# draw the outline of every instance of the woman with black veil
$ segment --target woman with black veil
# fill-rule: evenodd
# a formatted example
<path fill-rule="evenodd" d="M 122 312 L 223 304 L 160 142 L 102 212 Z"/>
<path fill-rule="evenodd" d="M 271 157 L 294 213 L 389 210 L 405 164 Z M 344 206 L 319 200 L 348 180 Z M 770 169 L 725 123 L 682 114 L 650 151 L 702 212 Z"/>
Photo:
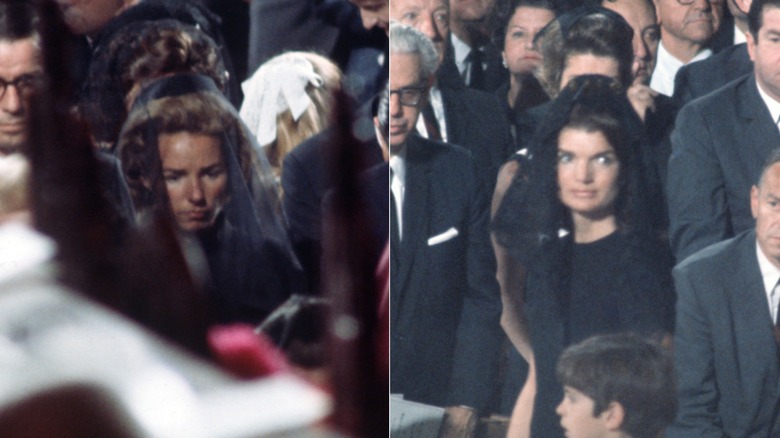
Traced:
<path fill-rule="evenodd" d="M 520 287 L 502 288 L 504 303 L 503 325 L 511 341 L 529 363 L 529 375 L 514 410 L 510 435 L 528 436 L 530 420 L 530 436 L 543 438 L 564 436 L 554 409 L 564 396 L 555 374 L 556 362 L 564 348 L 593 335 L 630 331 L 661 340 L 672 331 L 671 259 L 666 246 L 653 227 L 640 152 L 641 122 L 627 98 L 624 89 L 614 80 L 602 76 L 588 75 L 572 79 L 553 103 L 531 146 L 531 155 L 508 189 L 494 217 L 493 230 L 496 245 L 514 257 L 519 267 L 514 281 L 525 283 Z M 510 291 L 519 291 L 524 296 L 515 296 Z"/>
<path fill-rule="evenodd" d="M 155 217 L 166 217 L 176 225 L 185 243 L 198 243 L 208 268 L 195 266 L 195 275 L 207 273 L 206 288 L 213 322 L 240 321 L 257 324 L 289 296 L 302 290 L 300 267 L 292 252 L 285 233 L 272 171 L 264 156 L 256 154 L 251 135 L 209 77 L 193 74 L 168 76 L 146 84 L 135 100 L 118 142 L 118 153 L 141 223 Z"/>

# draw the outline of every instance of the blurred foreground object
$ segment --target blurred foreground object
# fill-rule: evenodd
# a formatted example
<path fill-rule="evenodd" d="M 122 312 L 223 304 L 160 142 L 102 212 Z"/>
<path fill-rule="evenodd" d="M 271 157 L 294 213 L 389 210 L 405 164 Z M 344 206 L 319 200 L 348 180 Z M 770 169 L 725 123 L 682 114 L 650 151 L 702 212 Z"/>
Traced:
<path fill-rule="evenodd" d="M 286 373 L 278 373 L 274 377 L 242 383 L 170 345 L 125 319 L 77 295 L 54 280 L 57 268 L 49 259 L 55 246 L 50 240 L 20 225 L 0 227 L 0 247 L 6 255 L 15 249 L 38 247 L 39 251 L 30 251 L 15 272 L 5 272 L 0 278 L 0 410 L 0 428 L 5 436 L 160 436 L 218 437 L 271 436 L 284 432 L 292 433 L 323 418 L 329 410 L 328 397 Z M 25 236 L 23 247 L 14 237 Z M 5 264 L 13 262 L 13 258 L 5 257 Z"/>

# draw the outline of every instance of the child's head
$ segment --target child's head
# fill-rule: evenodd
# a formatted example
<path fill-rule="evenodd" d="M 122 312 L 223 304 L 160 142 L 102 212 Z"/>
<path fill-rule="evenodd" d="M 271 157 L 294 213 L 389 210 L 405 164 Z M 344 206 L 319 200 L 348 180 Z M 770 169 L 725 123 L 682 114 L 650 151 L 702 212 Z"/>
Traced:
<path fill-rule="evenodd" d="M 591 438 L 611 436 L 626 436 L 634 438 L 653 438 L 673 420 L 677 409 L 676 392 L 673 367 L 670 354 L 659 346 L 634 335 L 621 334 L 596 336 L 566 349 L 559 360 L 557 371 L 559 379 L 564 387 L 565 395 L 556 412 L 561 416 L 561 423 L 570 438 Z"/>

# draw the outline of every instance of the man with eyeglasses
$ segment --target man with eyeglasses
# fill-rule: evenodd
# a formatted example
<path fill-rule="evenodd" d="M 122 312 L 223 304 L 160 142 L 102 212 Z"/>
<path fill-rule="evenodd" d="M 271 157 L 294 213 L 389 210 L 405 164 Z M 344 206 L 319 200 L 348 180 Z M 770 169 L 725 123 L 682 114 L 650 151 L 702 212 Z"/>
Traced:
<path fill-rule="evenodd" d="M 653 89 L 668 96 L 672 96 L 674 92 L 674 78 L 680 67 L 689 63 L 707 58 L 713 54 L 709 45 L 715 33 L 719 28 L 723 14 L 723 6 L 724 0 L 654 0 L 659 23 L 661 30 L 661 42 L 659 46 L 656 65 L 650 84 Z"/>
<path fill-rule="evenodd" d="M 415 125 L 426 100 L 438 63 L 432 42 L 416 29 L 394 22 L 390 28 L 389 137 L 391 180 L 391 392 L 403 394 L 406 399 L 448 408 L 450 414 L 459 418 L 474 417 L 476 411 L 488 410 L 496 381 L 502 333 L 499 324 L 501 305 L 495 273 L 496 268 L 488 233 L 488 199 L 469 153 L 460 147 L 423 138 L 415 132 Z"/>
<path fill-rule="evenodd" d="M 4 9 L 6 13 L 0 14 L 0 155 L 7 155 L 18 151 L 26 139 L 27 127 L 27 101 L 31 93 L 42 78 L 42 63 L 37 30 L 32 25 L 33 21 L 30 16 L 20 17 L 19 13 L 32 14 L 31 9 L 0 5 L 0 9 Z"/>
<path fill-rule="evenodd" d="M 438 55 L 435 78 L 430 87 L 416 127 L 421 136 L 461 146 L 471 151 L 481 176 L 489 187 L 494 186 L 499 167 L 514 150 L 509 123 L 499 110 L 500 104 L 496 95 L 466 87 L 454 63 L 444 61 L 449 50 L 450 38 L 450 9 L 448 0 L 392 0 L 390 6 L 390 19 L 416 28 L 432 41 Z"/>
<path fill-rule="evenodd" d="M 724 49 L 712 57 L 683 66 L 678 72 L 675 79 L 674 99 L 680 107 L 694 99 L 709 93 L 736 79 L 752 72 L 753 66 L 748 53 L 746 41 L 746 33 L 748 32 L 747 13 L 753 0 L 726 0 L 729 10 L 734 18 L 735 27 L 734 32 L 734 44 Z"/>

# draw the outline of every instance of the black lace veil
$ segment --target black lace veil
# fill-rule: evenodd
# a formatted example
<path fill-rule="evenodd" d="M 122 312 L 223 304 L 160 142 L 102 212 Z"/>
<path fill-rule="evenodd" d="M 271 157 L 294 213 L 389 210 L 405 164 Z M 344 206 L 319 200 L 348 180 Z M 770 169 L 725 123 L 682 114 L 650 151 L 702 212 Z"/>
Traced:
<path fill-rule="evenodd" d="M 141 222 L 147 217 L 167 217 L 173 221 L 160 160 L 158 137 L 161 133 L 191 132 L 219 137 L 227 175 L 227 196 L 222 209 L 213 226 L 196 233 L 209 265 L 212 287 L 222 308 L 218 319 L 258 322 L 292 293 L 300 292 L 300 268 L 287 238 L 284 219 L 280 211 L 279 196 L 273 172 L 264 155 L 258 154 L 259 148 L 233 108 L 222 95 L 209 77 L 195 74 L 185 74 L 166 77 L 147 84 L 136 99 L 118 142 L 118 152 Z M 202 117 L 217 117 L 219 120 L 207 120 Z"/>
<path fill-rule="evenodd" d="M 654 233 L 648 204 L 641 137 L 642 125 L 626 96 L 624 88 L 611 78 L 595 75 L 585 75 L 573 79 L 553 102 L 532 142 L 527 159 L 521 164 L 521 168 L 508 189 L 492 223 L 492 230 L 499 243 L 507 248 L 512 255 L 525 265 L 537 263 L 545 259 L 562 257 L 558 250 L 560 241 L 568 239 L 572 232 L 571 213 L 559 200 L 556 166 L 558 137 L 562 129 L 571 124 L 572 120 L 586 118 L 593 114 L 602 114 L 619 121 L 621 138 L 610 140 L 620 163 L 620 171 L 618 179 L 619 191 L 615 206 L 619 232 L 638 234 L 645 236 Z"/>

